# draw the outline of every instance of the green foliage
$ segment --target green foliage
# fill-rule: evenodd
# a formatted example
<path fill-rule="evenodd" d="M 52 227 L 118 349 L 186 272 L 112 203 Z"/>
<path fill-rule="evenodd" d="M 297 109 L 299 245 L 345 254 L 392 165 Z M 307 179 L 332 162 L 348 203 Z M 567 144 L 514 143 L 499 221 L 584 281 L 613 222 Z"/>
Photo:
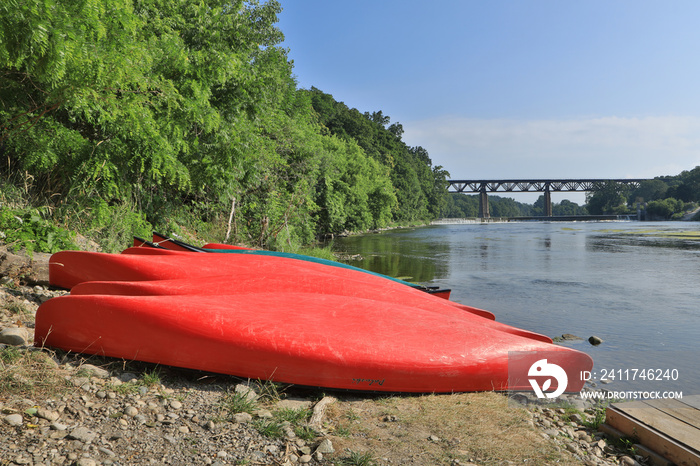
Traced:
<path fill-rule="evenodd" d="M 16 347 L 12 346 L 7 346 L 0 349 L 0 363 L 6 365 L 10 365 L 14 364 L 22 358 L 22 353 Z"/>
<path fill-rule="evenodd" d="M 606 419 L 606 410 L 609 403 L 598 404 L 594 409 L 593 416 L 589 419 L 583 420 L 583 425 L 593 430 L 597 430 L 601 425 L 605 423 Z"/>
<path fill-rule="evenodd" d="M 13 250 L 25 249 L 28 253 L 37 252 L 53 253 L 65 249 L 76 249 L 73 236 L 69 231 L 59 227 L 44 219 L 39 210 L 34 209 L 18 210 L 0 207 L 0 240 Z"/>
<path fill-rule="evenodd" d="M 700 166 L 696 166 L 695 168 L 689 171 L 684 171 L 676 177 L 667 180 L 671 186 L 670 187 L 666 197 L 672 197 L 685 202 L 700 202 Z"/>
<path fill-rule="evenodd" d="M 149 238 L 154 228 L 146 219 L 144 214 L 131 202 L 115 202 L 111 204 L 100 198 L 83 200 L 75 204 L 67 204 L 58 209 L 60 216 L 70 227 L 82 232 L 85 236 L 96 239 L 103 252 L 117 252 L 122 250 L 133 242 L 133 236 Z"/>
<path fill-rule="evenodd" d="M 227 413 L 229 418 L 238 413 L 253 413 L 258 407 L 256 399 L 252 397 L 246 392 L 228 392 L 221 397 L 220 404 L 221 408 Z"/>
<path fill-rule="evenodd" d="M 283 409 L 276 411 L 274 415 L 279 421 L 284 422 L 288 422 L 295 425 L 305 422 L 309 420 L 311 416 L 311 411 L 307 409 L 303 408 L 298 409 L 288 408 L 283 408 Z"/>
<path fill-rule="evenodd" d="M 350 451 L 347 456 L 341 458 L 341 464 L 345 466 L 372 466 L 376 464 L 376 460 L 374 456 L 371 452 L 360 452 Z"/>
<path fill-rule="evenodd" d="M 160 370 L 156 368 L 148 372 L 145 372 L 142 377 L 142 384 L 147 387 L 152 387 L 160 384 L 161 382 Z"/>
<path fill-rule="evenodd" d="M 544 202 L 544 196 L 540 196 L 536 202 L 532 205 L 518 202 L 510 198 L 503 198 L 499 196 L 491 195 L 489 198 L 489 209 L 491 217 L 510 217 L 543 216 L 545 211 Z M 454 194 L 453 192 L 447 199 L 446 205 L 444 209 L 444 217 L 449 218 L 463 218 L 478 217 L 479 211 L 479 195 Z M 588 214 L 586 208 L 568 200 L 564 200 L 560 203 L 553 203 L 552 210 L 554 216 L 584 215 Z"/>
<path fill-rule="evenodd" d="M 445 210 L 443 215 L 448 218 L 474 218 L 479 216 L 479 197 L 475 195 L 454 194 L 450 194 L 447 199 Z"/>
<path fill-rule="evenodd" d="M 629 205 L 637 204 L 646 206 L 646 212 L 648 219 L 664 220 L 671 219 L 681 219 L 685 213 L 694 210 L 700 201 L 700 165 L 691 170 L 682 172 L 676 176 L 658 177 L 652 180 L 642 182 L 639 188 L 632 191 L 628 198 Z"/>
<path fill-rule="evenodd" d="M 552 208 L 554 216 L 567 216 L 588 215 L 588 209 L 584 206 L 580 206 L 577 204 L 566 199 L 565 199 L 560 203 L 554 203 Z"/>
<path fill-rule="evenodd" d="M 533 213 L 529 205 L 518 202 L 511 198 L 503 198 L 499 196 L 489 196 L 489 209 L 491 217 L 512 217 L 532 215 Z"/>
<path fill-rule="evenodd" d="M 259 380 L 256 382 L 257 388 L 257 392 L 261 401 L 271 403 L 276 403 L 286 396 L 284 392 L 290 386 L 268 380 L 263 381 Z"/>
<path fill-rule="evenodd" d="M 660 179 L 654 179 L 641 182 L 639 187 L 632 191 L 628 200 L 630 204 L 638 202 L 647 202 L 664 198 L 669 188 L 668 184 Z"/>
<path fill-rule="evenodd" d="M 55 369 L 55 364 L 48 354 L 40 351 L 31 351 L 13 346 L 8 346 L 0 349 L 0 399 L 6 399 L 18 397 L 29 399 L 47 399 L 62 396 L 68 389 L 68 383 Z"/>
<path fill-rule="evenodd" d="M 392 220 L 401 222 L 424 221 L 438 217 L 447 203 L 447 172 L 440 167 L 433 167 L 427 151 L 421 147 L 408 147 L 401 139 L 403 128 L 398 122 L 389 126 L 390 118 L 384 115 L 381 111 L 361 114 L 357 109 L 350 109 L 344 103 L 335 101 L 332 96 L 313 87 L 308 93 L 319 121 L 330 133 L 345 141 L 356 143 L 369 158 L 380 163 L 390 180 L 390 186 L 384 182 L 382 187 L 368 188 L 370 209 L 372 209 L 375 224 L 379 218 L 384 222 L 388 220 L 387 210 L 377 211 L 377 207 L 385 208 L 391 206 Z M 328 216 L 333 217 L 334 212 L 330 212 Z"/>
<path fill-rule="evenodd" d="M 591 193 L 587 194 L 587 208 L 591 215 L 608 214 L 622 214 L 628 211 L 627 200 L 630 190 L 626 184 L 618 183 L 611 181 L 607 181 L 598 186 L 596 190 Z"/>
<path fill-rule="evenodd" d="M 384 227 L 391 218 L 391 212 L 396 206 L 396 198 L 388 174 L 388 170 L 375 160 L 366 156 L 362 149 L 353 141 L 344 141 L 332 136 L 326 136 L 323 141 L 323 161 L 318 182 L 317 181 L 315 203 L 319 208 L 318 218 L 320 231 L 325 234 L 336 233 L 346 230 L 353 231 Z"/>
<path fill-rule="evenodd" d="M 14 301 L 4 304 L 3 309 L 7 310 L 10 315 L 16 315 L 21 316 L 30 315 L 31 311 L 25 307 L 22 303 Z"/>
<path fill-rule="evenodd" d="M 258 432 L 262 435 L 266 437 L 273 438 L 282 438 L 284 434 L 283 425 L 275 419 L 257 419 L 253 421 L 253 425 Z"/>
<path fill-rule="evenodd" d="M 10 0 L 0 6 L 0 140 L 5 161 L 0 168 L 0 180 L 16 187 L 26 196 L 52 208 L 56 217 L 100 240 L 105 251 L 117 250 L 133 234 L 143 234 L 152 227 L 176 232 L 182 228 L 202 230 L 220 240 L 250 243 L 270 248 L 291 248 L 327 234 L 386 226 L 392 220 L 422 220 L 436 216 L 445 203 L 444 169 L 432 167 L 424 149 L 409 149 L 400 140 L 403 129 L 380 112 L 364 115 L 333 101 L 332 96 L 297 89 L 287 51 L 280 46 L 284 36 L 275 25 L 281 7 L 278 1 L 206 0 L 195 4 L 173 0 L 106 0 L 102 1 Z M 115 226 L 105 219 L 119 219 Z"/>
<path fill-rule="evenodd" d="M 676 214 L 684 212 L 685 205 L 683 201 L 671 198 L 665 198 L 667 199 L 653 201 L 649 202 L 646 207 L 646 214 L 652 218 L 663 219 L 669 219 Z"/>
<path fill-rule="evenodd" d="M 291 428 L 297 437 L 306 440 L 311 440 L 318 436 L 316 431 L 309 427 L 307 423 L 311 416 L 311 411 L 303 408 L 299 409 L 286 408 L 274 411 L 272 419 L 257 419 L 253 424 L 256 429 L 263 435 L 273 438 L 279 438 L 284 435 L 285 427 Z"/>

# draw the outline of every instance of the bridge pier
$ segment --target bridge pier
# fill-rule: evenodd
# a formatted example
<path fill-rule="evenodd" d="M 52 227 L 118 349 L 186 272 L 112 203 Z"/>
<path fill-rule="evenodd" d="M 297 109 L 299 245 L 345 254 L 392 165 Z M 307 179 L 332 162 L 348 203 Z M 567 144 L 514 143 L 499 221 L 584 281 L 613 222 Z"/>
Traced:
<path fill-rule="evenodd" d="M 549 183 L 546 183 L 544 193 L 544 198 L 545 210 L 544 215 L 548 217 L 549 217 L 553 216 L 552 205 L 550 185 Z"/>
<path fill-rule="evenodd" d="M 482 185 L 480 189 L 479 218 L 490 218 L 488 198 L 486 187 L 485 185 Z"/>

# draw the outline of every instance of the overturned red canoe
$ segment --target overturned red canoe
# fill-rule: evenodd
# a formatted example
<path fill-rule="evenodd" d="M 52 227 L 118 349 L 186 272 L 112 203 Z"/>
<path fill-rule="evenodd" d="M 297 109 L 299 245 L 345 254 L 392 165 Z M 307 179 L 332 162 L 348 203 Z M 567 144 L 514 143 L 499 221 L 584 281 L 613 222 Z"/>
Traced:
<path fill-rule="evenodd" d="M 387 290 L 397 290 L 409 292 L 415 289 L 377 275 L 343 267 L 330 267 L 321 263 L 298 260 L 284 257 L 249 254 L 200 254 L 139 247 L 126 250 L 127 254 L 111 254 L 80 251 L 64 251 L 54 254 L 49 261 L 49 281 L 54 286 L 69 289 L 80 283 L 88 281 L 132 281 L 178 279 L 194 279 L 205 277 L 227 275 L 234 283 L 238 278 L 251 277 L 265 278 L 281 275 L 313 280 L 315 275 L 331 276 L 337 284 L 345 280 L 352 280 L 360 287 L 364 284 L 375 288 L 379 292 L 383 293 Z M 493 319 L 493 314 L 486 311 L 469 308 L 467 310 Z M 462 306 L 455 303 L 449 305 Z"/>
<path fill-rule="evenodd" d="M 341 296 L 351 299 L 356 298 L 375 300 L 383 306 L 395 304 L 412 307 L 423 311 L 440 314 L 453 319 L 459 318 L 469 324 L 482 326 L 548 343 L 553 341 L 547 336 L 510 326 L 493 320 L 493 314 L 487 311 L 439 299 L 413 289 L 399 286 L 387 286 L 347 279 L 341 280 L 330 274 L 301 275 L 297 273 L 281 270 L 267 275 L 240 277 L 233 280 L 228 276 L 204 277 L 200 279 L 184 279 L 124 282 L 114 281 L 96 281 L 81 283 L 72 288 L 71 295 L 101 294 L 132 296 L 179 295 L 230 295 L 241 293 L 299 292 Z M 291 314 L 296 309 L 289 309 Z M 454 313 L 455 309 L 463 312 Z"/>
<path fill-rule="evenodd" d="M 451 315 L 375 300 L 323 294 L 274 292 L 207 296 L 202 295 L 152 296 L 70 295 L 49 300 L 40 306 L 36 317 L 35 344 L 84 353 L 109 356 L 302 385 L 333 388 L 401 392 L 438 392 L 531 389 L 526 373 L 523 379 L 514 380 L 509 354 L 532 354 L 532 363 L 545 354 L 568 374 L 567 391 L 579 391 L 583 383 L 577 374 L 592 368 L 592 360 L 584 353 L 465 321 L 461 312 L 455 308 Z"/>
<path fill-rule="evenodd" d="M 274 257 L 282 257 L 319 263 L 327 266 L 345 268 L 379 276 L 420 290 L 444 299 L 449 299 L 451 293 L 451 289 L 444 289 L 434 286 L 425 286 L 408 282 L 381 274 L 363 269 L 339 262 L 327 260 L 300 254 L 272 251 L 260 250 L 244 247 L 213 243 L 209 243 L 202 248 L 174 239 L 168 237 L 154 231 L 152 243 L 139 238 L 135 238 L 134 247 L 152 247 L 181 252 L 195 252 L 252 254 L 269 256 Z M 124 251 L 126 253 L 133 253 L 134 249 L 130 248 Z"/>

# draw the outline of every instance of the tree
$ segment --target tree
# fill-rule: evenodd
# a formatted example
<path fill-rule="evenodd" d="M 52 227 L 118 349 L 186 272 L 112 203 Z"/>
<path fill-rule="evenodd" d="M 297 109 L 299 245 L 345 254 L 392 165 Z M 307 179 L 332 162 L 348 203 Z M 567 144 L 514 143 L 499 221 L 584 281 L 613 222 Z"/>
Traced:
<path fill-rule="evenodd" d="M 478 216 L 479 210 L 479 200 L 478 196 L 455 193 L 452 193 L 448 195 L 444 213 L 444 217 L 449 218 L 473 218 Z"/>
<path fill-rule="evenodd" d="M 670 197 L 674 197 L 686 202 L 696 202 L 700 201 L 700 166 L 696 166 L 693 170 L 687 171 L 683 171 L 679 176 L 681 182 L 679 185 L 669 189 L 668 194 Z"/>
<path fill-rule="evenodd" d="M 627 211 L 626 203 L 629 192 L 629 187 L 623 183 L 618 183 L 611 181 L 606 181 L 595 188 L 593 192 L 587 194 L 587 208 L 590 214 L 594 215 L 607 214 L 621 214 Z"/>
<path fill-rule="evenodd" d="M 666 219 L 670 219 L 674 214 L 682 212 L 684 205 L 683 201 L 671 198 L 665 198 L 667 199 L 651 201 L 647 204 L 646 211 L 650 219 L 657 218 Z"/>
<path fill-rule="evenodd" d="M 569 216 L 586 215 L 588 211 L 583 207 L 567 199 L 563 199 L 561 203 L 553 205 L 553 215 L 558 216 Z"/>
<path fill-rule="evenodd" d="M 669 187 L 667 183 L 659 179 L 652 180 L 646 180 L 641 182 L 639 187 L 633 190 L 630 195 L 629 202 L 631 204 L 638 202 L 647 202 L 658 199 L 662 199 L 664 198 Z"/>
<path fill-rule="evenodd" d="M 403 128 L 400 123 L 389 124 L 391 119 L 381 111 L 360 113 L 357 109 L 351 109 L 341 102 L 336 102 L 332 97 L 313 87 L 309 92 L 312 104 L 318 116 L 318 121 L 334 135 L 347 141 L 352 141 L 362 148 L 366 155 L 379 162 L 386 168 L 390 176 L 397 202 L 393 212 L 393 219 L 400 222 L 423 221 L 439 217 L 446 205 L 447 187 L 446 178 L 448 173 L 440 167 L 433 167 L 427 151 L 421 147 L 408 147 L 401 139 Z"/>

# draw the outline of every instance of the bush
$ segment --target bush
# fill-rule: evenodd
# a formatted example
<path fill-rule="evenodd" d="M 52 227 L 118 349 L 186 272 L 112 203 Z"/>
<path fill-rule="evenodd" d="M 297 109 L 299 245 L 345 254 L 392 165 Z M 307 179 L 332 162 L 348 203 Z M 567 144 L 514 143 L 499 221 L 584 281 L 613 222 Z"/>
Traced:
<path fill-rule="evenodd" d="M 104 252 L 115 252 L 120 251 L 133 242 L 133 236 L 138 236 L 146 238 L 150 238 L 153 228 L 136 206 L 128 202 L 116 202 L 111 205 L 102 199 L 97 198 L 73 204 L 73 207 L 64 209 L 60 214 L 72 228 L 83 233 L 86 237 L 96 240 Z"/>
<path fill-rule="evenodd" d="M 684 202 L 673 198 L 667 198 L 667 199 L 652 201 L 648 203 L 646 208 L 647 214 L 652 217 L 667 219 L 671 218 L 675 214 L 683 212 Z"/>
<path fill-rule="evenodd" d="M 1 207 L 0 212 L 0 241 L 4 242 L 13 251 L 24 249 L 30 254 L 36 252 L 54 253 L 66 249 L 77 249 L 72 233 L 51 223 L 43 218 L 40 209 L 12 209 Z"/>

